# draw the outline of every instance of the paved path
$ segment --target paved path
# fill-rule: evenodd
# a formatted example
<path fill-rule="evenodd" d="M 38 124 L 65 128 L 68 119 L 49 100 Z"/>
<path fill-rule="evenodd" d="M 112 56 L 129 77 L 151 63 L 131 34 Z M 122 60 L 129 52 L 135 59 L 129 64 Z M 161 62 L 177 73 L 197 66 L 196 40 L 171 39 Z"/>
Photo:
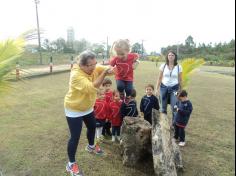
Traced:
<path fill-rule="evenodd" d="M 65 72 L 69 72 L 71 70 L 71 66 L 68 64 L 64 65 L 56 65 L 52 67 L 52 72 L 50 72 L 50 67 L 49 65 L 39 66 L 34 67 L 25 69 L 20 68 L 19 71 L 19 79 L 26 78 L 31 78 L 43 76 L 54 74 L 56 74 Z M 11 75 L 10 79 L 8 80 L 12 81 L 17 81 L 16 70 L 14 70 Z"/>

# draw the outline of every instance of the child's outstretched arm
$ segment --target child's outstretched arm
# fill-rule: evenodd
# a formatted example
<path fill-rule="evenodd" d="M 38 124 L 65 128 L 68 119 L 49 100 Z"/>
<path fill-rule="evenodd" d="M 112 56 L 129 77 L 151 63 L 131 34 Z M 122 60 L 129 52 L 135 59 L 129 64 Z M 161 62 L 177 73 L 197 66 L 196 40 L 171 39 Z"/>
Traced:
<path fill-rule="evenodd" d="M 133 70 L 135 70 L 139 64 L 141 62 L 138 60 L 139 59 L 135 60 L 132 67 L 133 67 Z"/>

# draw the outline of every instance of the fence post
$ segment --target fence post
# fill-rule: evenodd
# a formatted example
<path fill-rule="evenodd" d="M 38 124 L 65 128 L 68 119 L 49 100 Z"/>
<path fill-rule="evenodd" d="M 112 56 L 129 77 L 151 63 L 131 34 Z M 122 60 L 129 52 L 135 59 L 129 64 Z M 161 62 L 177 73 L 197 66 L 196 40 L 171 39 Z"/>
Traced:
<path fill-rule="evenodd" d="M 70 61 L 71 59 L 71 70 L 73 68 L 74 60 L 72 55 Z"/>
<path fill-rule="evenodd" d="M 53 60 L 51 55 L 50 58 L 50 65 L 49 63 L 50 69 L 50 73 L 52 73 L 53 69 Z"/>
<path fill-rule="evenodd" d="M 20 66 L 18 60 L 16 63 L 16 80 L 19 80 L 20 78 Z"/>

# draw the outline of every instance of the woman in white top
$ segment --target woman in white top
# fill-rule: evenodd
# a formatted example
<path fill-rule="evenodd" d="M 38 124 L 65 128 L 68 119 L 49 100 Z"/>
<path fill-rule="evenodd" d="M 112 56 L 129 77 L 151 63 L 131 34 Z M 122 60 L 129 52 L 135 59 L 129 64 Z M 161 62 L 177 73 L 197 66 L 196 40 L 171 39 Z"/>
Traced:
<path fill-rule="evenodd" d="M 173 118 L 172 116 L 172 121 L 174 124 L 174 116 L 173 111 L 175 103 L 176 105 L 177 99 L 177 92 L 181 90 L 182 86 L 182 67 L 177 62 L 177 55 L 174 51 L 169 51 L 167 54 L 166 59 L 166 63 L 165 63 L 160 66 L 160 71 L 159 76 L 157 82 L 157 94 L 160 98 L 161 108 L 160 108 L 162 113 L 166 113 L 167 115 L 167 104 L 171 105 L 172 112 Z"/>

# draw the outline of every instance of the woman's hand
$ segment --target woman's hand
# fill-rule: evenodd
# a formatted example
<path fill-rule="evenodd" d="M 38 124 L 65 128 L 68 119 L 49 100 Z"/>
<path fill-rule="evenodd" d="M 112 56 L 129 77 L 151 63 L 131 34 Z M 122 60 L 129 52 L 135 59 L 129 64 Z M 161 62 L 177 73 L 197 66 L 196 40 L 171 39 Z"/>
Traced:
<path fill-rule="evenodd" d="M 108 74 L 114 74 L 114 67 L 110 66 L 109 67 L 109 68 L 105 70 L 105 74 L 107 75 Z"/>

